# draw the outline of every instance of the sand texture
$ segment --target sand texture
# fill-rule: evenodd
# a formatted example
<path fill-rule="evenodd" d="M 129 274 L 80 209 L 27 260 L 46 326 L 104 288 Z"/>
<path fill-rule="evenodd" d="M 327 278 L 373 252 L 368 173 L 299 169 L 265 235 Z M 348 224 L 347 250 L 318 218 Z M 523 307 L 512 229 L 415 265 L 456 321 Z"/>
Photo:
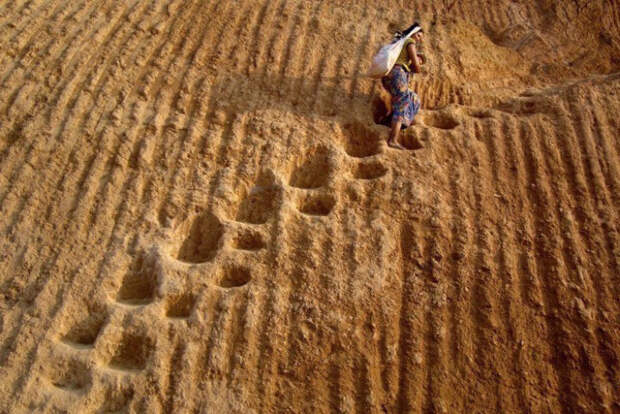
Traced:
<path fill-rule="evenodd" d="M 620 413 L 620 3 L 616 0 L 437 0 L 431 1 L 373 0 L 0 0 L 0 413 Z M 417 125 L 403 132 L 404 152 L 385 145 L 388 129 L 372 121 L 385 97 L 378 81 L 362 77 L 378 47 L 418 18 L 426 30 L 426 67 L 411 83 L 424 104 Z"/>

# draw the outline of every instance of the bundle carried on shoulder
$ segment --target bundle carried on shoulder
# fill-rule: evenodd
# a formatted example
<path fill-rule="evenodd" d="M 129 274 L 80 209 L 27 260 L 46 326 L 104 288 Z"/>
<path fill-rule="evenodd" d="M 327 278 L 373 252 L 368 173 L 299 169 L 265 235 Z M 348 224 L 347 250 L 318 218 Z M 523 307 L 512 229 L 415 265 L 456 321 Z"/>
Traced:
<path fill-rule="evenodd" d="M 368 72 L 367 76 L 373 78 L 381 78 L 387 75 L 391 71 L 397 60 L 407 40 L 413 35 L 421 31 L 423 29 L 418 24 L 414 24 L 413 26 L 403 33 L 397 33 L 393 41 L 381 47 L 374 57 L 370 68 Z"/>

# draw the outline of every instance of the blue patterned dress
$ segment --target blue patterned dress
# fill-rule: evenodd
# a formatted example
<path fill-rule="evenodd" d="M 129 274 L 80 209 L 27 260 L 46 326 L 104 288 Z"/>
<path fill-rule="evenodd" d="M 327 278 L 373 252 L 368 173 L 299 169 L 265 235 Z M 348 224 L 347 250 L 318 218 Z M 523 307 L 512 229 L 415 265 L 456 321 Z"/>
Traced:
<path fill-rule="evenodd" d="M 382 83 L 385 89 L 390 93 L 392 109 L 391 118 L 391 122 L 402 121 L 402 129 L 407 128 L 413 122 L 415 115 L 419 112 L 421 105 L 418 95 L 409 89 L 409 73 L 401 65 L 397 64 L 392 69 L 389 74 L 382 78 Z"/>

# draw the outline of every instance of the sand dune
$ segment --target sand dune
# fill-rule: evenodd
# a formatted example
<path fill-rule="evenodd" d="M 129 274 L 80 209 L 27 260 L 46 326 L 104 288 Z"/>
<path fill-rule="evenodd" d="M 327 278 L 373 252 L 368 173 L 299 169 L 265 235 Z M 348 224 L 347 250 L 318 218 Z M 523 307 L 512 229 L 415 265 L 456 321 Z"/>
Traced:
<path fill-rule="evenodd" d="M 620 413 L 620 139 L 620 3 L 613 1 L 463 1 L 405 2 L 329 0 L 192 1 L 12 0 L 0 4 L 0 412 L 129 412 L 220 413 L 285 412 L 406 413 L 514 412 Z M 362 77 L 377 47 L 417 18 L 426 30 L 427 68 L 411 82 L 424 104 L 416 125 L 403 134 L 404 152 L 385 147 L 387 128 L 373 124 L 373 103 L 382 93 L 378 82 Z"/>

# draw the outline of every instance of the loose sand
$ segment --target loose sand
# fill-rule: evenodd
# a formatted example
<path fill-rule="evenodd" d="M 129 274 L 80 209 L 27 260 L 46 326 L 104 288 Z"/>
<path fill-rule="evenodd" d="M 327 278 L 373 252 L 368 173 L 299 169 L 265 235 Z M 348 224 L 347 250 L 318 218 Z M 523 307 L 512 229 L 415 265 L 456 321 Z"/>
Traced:
<path fill-rule="evenodd" d="M 620 120 L 620 4 L 616 1 L 436 0 L 432 1 L 258 0 L 214 1 L 184 0 L 3 0 L 0 11 L 0 412 L 343 413 L 620 413 Z M 373 124 L 373 107 L 381 93 L 378 82 L 361 77 L 378 47 L 417 17 L 426 29 L 427 68 L 411 82 L 424 102 L 418 125 L 403 133 L 404 152 L 385 147 L 387 128 Z"/>

